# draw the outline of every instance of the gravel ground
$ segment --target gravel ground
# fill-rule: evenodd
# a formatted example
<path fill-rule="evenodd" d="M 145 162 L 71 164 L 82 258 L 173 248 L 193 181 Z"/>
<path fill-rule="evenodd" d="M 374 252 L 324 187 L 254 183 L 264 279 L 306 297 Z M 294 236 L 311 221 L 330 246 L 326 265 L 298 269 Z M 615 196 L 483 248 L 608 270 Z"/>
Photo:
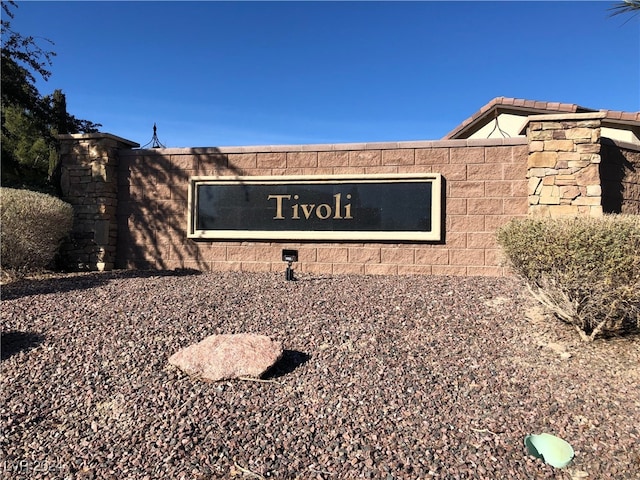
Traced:
<path fill-rule="evenodd" d="M 532 309 L 521 284 L 513 279 L 443 277 L 301 276 L 297 282 L 285 282 L 283 274 L 198 274 L 194 272 L 113 272 L 16 282 L 3 288 L 0 428 L 1 468 L 5 478 L 186 479 L 234 478 L 319 479 L 537 479 L 611 479 L 640 478 L 640 337 L 580 344 L 575 333 L 565 324 L 545 321 Z M 170 354 L 213 333 L 261 333 L 283 342 L 286 354 L 262 382 L 238 380 L 210 384 L 193 379 L 167 364 Z M 570 441 L 577 455 L 567 468 L 558 470 L 526 454 L 523 444 L 525 434 L 545 431 Z"/>

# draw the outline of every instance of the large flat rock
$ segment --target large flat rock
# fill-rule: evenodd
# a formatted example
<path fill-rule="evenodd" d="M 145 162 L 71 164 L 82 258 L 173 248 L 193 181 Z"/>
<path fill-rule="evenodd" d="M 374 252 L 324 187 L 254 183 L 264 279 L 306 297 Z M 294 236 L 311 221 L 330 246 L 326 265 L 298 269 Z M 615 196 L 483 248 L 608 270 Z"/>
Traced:
<path fill-rule="evenodd" d="M 244 377 L 258 378 L 279 360 L 283 353 L 283 348 L 280 342 L 273 341 L 268 336 L 252 334 L 227 334 L 225 335 L 212 335 L 197 343 L 178 351 L 169 358 L 169 363 L 177 367 L 189 375 L 211 381 L 216 381 Z"/>

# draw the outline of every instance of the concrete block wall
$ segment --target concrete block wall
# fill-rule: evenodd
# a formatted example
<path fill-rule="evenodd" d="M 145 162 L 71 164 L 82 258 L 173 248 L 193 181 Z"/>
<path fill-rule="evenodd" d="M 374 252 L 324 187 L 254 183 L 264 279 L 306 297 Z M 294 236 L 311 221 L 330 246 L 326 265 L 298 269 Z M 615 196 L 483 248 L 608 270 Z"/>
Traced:
<path fill-rule="evenodd" d="M 505 274 L 495 238 L 496 229 L 511 219 L 527 215 L 527 139 L 505 139 L 282 146 L 132 150 L 120 150 L 118 176 L 118 243 L 116 268 L 192 268 L 209 271 L 283 271 L 285 266 L 281 260 L 281 249 L 288 248 L 299 249 L 299 261 L 295 266 L 296 271 L 324 274 L 388 274 L 481 275 L 500 276 Z M 197 175 L 227 176 L 416 173 L 441 173 L 444 180 L 444 241 L 439 243 L 291 242 L 194 241 L 186 238 L 187 214 L 187 192 L 189 177 Z"/>

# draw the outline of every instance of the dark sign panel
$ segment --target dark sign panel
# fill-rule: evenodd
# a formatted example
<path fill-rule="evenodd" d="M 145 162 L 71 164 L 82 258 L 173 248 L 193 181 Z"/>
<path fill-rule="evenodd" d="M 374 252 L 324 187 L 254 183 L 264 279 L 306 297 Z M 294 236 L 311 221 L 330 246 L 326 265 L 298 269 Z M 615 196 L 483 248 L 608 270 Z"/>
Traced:
<path fill-rule="evenodd" d="M 190 212 L 189 237 L 196 238 L 240 239 L 341 240 L 438 240 L 440 236 L 440 176 L 435 174 L 424 175 L 300 177 L 249 177 L 222 179 L 193 177 L 190 184 Z"/>

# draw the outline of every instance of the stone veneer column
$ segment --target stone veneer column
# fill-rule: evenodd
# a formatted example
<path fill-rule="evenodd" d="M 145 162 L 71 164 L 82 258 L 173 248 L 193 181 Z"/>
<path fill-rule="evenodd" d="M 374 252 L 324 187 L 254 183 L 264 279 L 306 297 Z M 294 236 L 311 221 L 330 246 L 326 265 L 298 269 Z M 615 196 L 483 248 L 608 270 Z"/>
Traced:
<path fill-rule="evenodd" d="M 529 146 L 528 161 L 528 174 L 529 214 L 534 216 L 561 217 L 590 216 L 603 216 L 601 183 L 599 169 L 601 160 L 600 151 L 600 130 L 601 120 L 606 114 L 602 112 L 586 113 L 539 115 L 529 117 L 527 132 Z"/>
<path fill-rule="evenodd" d="M 117 222 L 116 218 L 117 198 L 118 153 L 120 149 L 128 149 L 140 146 L 136 143 L 108 134 L 97 133 L 93 134 L 59 135 L 61 151 L 60 168 L 60 178 L 63 200 L 71 204 L 74 210 L 74 220 L 71 239 L 63 245 L 63 255 L 73 268 L 81 270 L 109 270 L 114 269 L 117 237 Z"/>

